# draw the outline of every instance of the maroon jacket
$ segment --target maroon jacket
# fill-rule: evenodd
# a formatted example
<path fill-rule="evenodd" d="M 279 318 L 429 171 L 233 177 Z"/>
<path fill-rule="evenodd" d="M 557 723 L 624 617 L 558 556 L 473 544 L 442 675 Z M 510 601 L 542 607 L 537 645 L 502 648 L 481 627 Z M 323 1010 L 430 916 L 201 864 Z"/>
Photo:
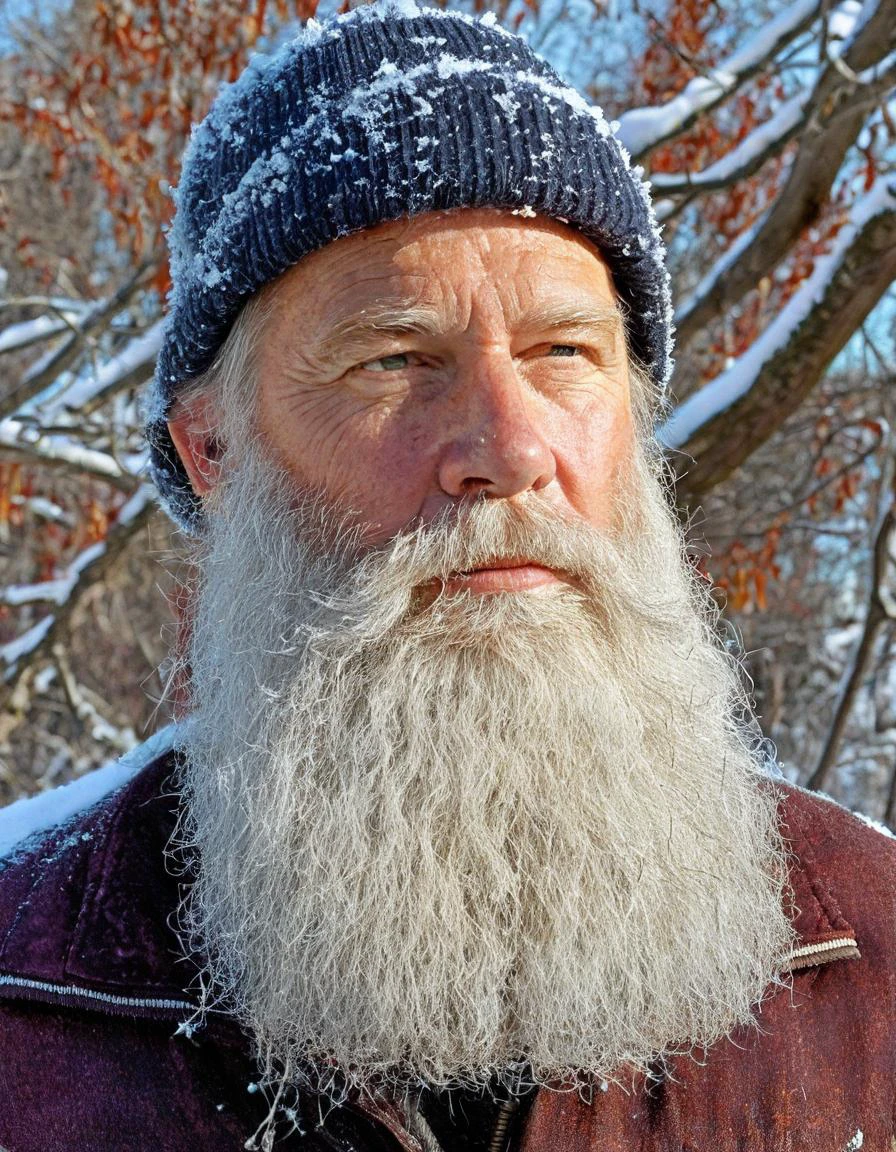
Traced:
<path fill-rule="evenodd" d="M 169 753 L 159 756 L 120 789 L 62 827 L 32 838 L 0 864 L 0 1148 L 13 1152 L 220 1152 L 242 1149 L 266 1113 L 245 1036 L 223 1015 L 195 1034 L 182 1026 L 193 1010 L 192 967 L 181 956 L 169 921 L 178 901 L 177 881 L 165 870 L 163 856 L 178 801 L 167 786 L 173 764 Z M 648 1090 L 610 1087 L 590 1101 L 542 1090 L 508 1129 L 510 1145 L 525 1152 L 886 1152 L 896 1152 L 896 843 L 829 801 L 786 787 L 782 811 L 793 850 L 792 883 L 799 943 L 792 958 L 793 988 L 776 991 L 760 1010 L 758 1031 L 743 1030 L 696 1059 L 677 1059 L 672 1076 Z M 277 1149 L 307 1152 L 421 1152 L 423 1145 L 405 1131 L 399 1110 L 345 1106 L 322 1118 L 317 1101 L 304 1099 L 294 1119 L 281 1116 Z M 430 1095 L 420 1106 L 441 1147 L 451 1152 L 504 1152 L 507 1142 L 492 1138 L 503 1121 L 492 1105 L 470 1100 L 460 1109 Z"/>

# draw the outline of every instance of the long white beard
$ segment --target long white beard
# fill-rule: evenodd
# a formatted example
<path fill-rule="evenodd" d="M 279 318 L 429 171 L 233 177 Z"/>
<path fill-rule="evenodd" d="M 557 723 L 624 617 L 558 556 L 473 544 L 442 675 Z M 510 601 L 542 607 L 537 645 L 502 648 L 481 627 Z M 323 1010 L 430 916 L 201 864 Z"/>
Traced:
<path fill-rule="evenodd" d="M 707 599 L 682 559 L 679 530 L 647 465 L 639 458 L 625 526 L 616 540 L 559 515 L 540 499 L 475 502 L 452 521 L 404 534 L 382 548 L 366 551 L 313 500 L 295 510 L 287 487 L 254 451 L 243 463 L 212 520 L 190 659 L 194 711 L 183 742 L 186 809 L 179 844 L 196 855 L 197 879 L 180 913 L 188 940 L 205 954 L 206 1004 L 225 1003 L 249 1031 L 268 1075 L 321 1085 L 337 1066 L 348 1087 L 485 1081 L 525 1059 L 535 1083 L 628 1076 L 664 1054 L 711 1042 L 750 1016 L 790 950 L 792 931 L 781 906 L 786 873 L 773 787 L 759 785 L 762 768 L 734 664 L 712 635 Z M 445 596 L 421 604 L 419 585 L 499 556 L 522 554 L 574 574 L 577 582 L 537 593 Z"/>

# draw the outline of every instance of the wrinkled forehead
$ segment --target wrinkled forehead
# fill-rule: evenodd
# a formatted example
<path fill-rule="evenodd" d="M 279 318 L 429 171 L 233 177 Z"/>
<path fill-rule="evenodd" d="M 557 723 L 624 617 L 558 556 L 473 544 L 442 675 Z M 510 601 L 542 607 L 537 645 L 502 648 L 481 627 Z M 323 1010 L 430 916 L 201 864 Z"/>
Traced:
<path fill-rule="evenodd" d="M 468 325 L 474 313 L 499 313 L 506 323 L 522 322 L 531 314 L 581 315 L 621 322 L 620 306 L 609 267 L 596 246 L 570 226 L 554 219 L 493 208 L 472 208 L 426 214 L 380 225 L 337 240 L 304 258 L 261 291 L 276 319 L 297 322 L 306 333 L 311 327 L 333 330 L 362 315 L 373 325 L 405 316 L 417 326 L 429 323 L 448 327 Z"/>

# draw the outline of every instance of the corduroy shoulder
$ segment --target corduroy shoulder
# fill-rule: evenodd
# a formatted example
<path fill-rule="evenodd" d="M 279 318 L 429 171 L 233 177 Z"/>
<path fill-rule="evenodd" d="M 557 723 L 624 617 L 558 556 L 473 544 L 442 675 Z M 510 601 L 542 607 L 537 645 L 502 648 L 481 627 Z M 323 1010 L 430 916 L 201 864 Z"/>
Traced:
<path fill-rule="evenodd" d="M 896 839 L 884 828 L 844 808 L 830 798 L 790 785 L 782 786 L 782 828 L 796 859 L 793 874 L 797 924 L 808 954 L 810 944 L 821 956 L 826 948 L 831 959 L 850 950 L 844 942 L 853 937 L 857 951 L 865 962 L 896 973 Z"/>

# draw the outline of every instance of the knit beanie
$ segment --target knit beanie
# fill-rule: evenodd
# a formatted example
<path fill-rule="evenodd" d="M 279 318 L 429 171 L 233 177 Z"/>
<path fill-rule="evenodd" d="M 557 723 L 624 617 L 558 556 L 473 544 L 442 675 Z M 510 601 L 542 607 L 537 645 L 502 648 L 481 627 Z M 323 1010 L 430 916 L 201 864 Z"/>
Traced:
<path fill-rule="evenodd" d="M 490 14 L 480 18 L 418 6 L 410 0 L 382 0 L 321 23 L 310 21 L 299 35 L 270 56 L 255 55 L 239 79 L 222 90 L 186 148 L 169 239 L 172 284 L 161 349 L 148 400 L 147 425 L 151 473 L 167 511 L 187 533 L 201 532 L 203 513 L 165 424 L 179 388 L 211 367 L 243 304 L 259 289 L 308 254 L 341 236 L 391 220 L 430 211 L 480 205 L 529 210 L 568 223 L 595 243 L 612 272 L 615 289 L 626 307 L 630 349 L 662 390 L 671 371 L 671 302 L 664 253 L 645 184 L 601 112 L 567 84 L 519 38 L 503 29 Z"/>

